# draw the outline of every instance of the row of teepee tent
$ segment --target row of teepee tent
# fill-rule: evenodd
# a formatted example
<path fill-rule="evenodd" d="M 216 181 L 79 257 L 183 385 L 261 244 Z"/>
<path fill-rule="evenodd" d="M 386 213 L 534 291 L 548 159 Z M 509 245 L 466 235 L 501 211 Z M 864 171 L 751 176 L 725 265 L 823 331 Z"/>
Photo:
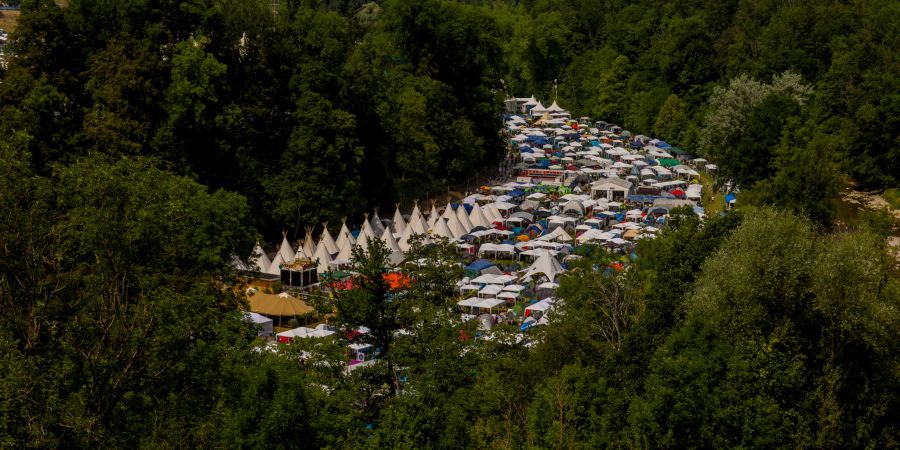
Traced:
<path fill-rule="evenodd" d="M 307 227 L 304 241 L 294 250 L 288 241 L 286 232 L 277 253 L 270 260 L 258 242 L 254 250 L 252 261 L 260 272 L 278 275 L 282 264 L 291 263 L 300 260 L 310 260 L 317 264 L 317 271 L 321 274 L 331 269 L 351 262 L 353 249 L 357 247 L 366 249 L 370 240 L 379 239 L 391 250 L 390 263 L 399 265 L 410 246 L 410 239 L 415 235 L 436 236 L 454 240 L 472 232 L 476 227 L 491 228 L 493 223 L 502 220 L 502 216 L 495 203 L 480 206 L 474 203 L 470 212 L 461 204 L 454 210 L 450 202 L 441 215 L 433 203 L 427 220 L 416 203 L 407 221 L 401 213 L 398 204 L 390 227 L 384 227 L 376 211 L 370 220 L 367 214 L 358 234 L 355 238 L 344 221 L 336 239 L 332 237 L 325 223 L 317 244 L 313 238 L 313 227 Z"/>

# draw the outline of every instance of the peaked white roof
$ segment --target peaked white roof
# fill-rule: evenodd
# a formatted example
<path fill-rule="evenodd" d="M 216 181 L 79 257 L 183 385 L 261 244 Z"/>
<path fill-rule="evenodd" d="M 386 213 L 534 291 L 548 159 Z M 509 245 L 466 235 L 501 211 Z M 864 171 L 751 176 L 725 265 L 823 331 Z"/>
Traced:
<path fill-rule="evenodd" d="M 284 233 L 284 236 L 280 248 L 278 252 L 281 256 L 282 262 L 294 261 L 295 257 L 295 253 L 292 247 L 287 239 L 287 233 Z"/>
<path fill-rule="evenodd" d="M 493 202 L 487 204 L 491 211 L 493 217 L 493 221 L 502 221 L 503 217 L 497 205 L 497 203 Z"/>
<path fill-rule="evenodd" d="M 338 236 L 336 243 L 339 252 L 346 247 L 351 247 L 355 244 L 355 240 L 348 228 L 345 221 L 344 221 L 340 230 Z"/>
<path fill-rule="evenodd" d="M 481 206 L 482 213 L 489 222 L 492 223 L 497 220 L 494 215 L 493 211 L 490 207 L 488 204 Z"/>
<path fill-rule="evenodd" d="M 330 233 L 327 228 L 327 223 L 323 223 L 323 231 L 320 237 L 319 245 L 324 245 L 326 251 L 330 254 L 335 254 L 339 252 L 339 247 L 332 237 Z"/>
<path fill-rule="evenodd" d="M 564 270 L 556 259 L 548 249 L 541 249 L 539 255 L 531 266 L 525 270 L 523 277 L 533 276 L 539 274 L 545 275 L 551 282 L 555 280 L 558 275 L 564 272 Z"/>
<path fill-rule="evenodd" d="M 344 263 L 348 263 L 352 261 L 352 250 L 356 245 L 355 243 L 347 246 L 341 247 L 340 251 L 333 261 L 335 263 L 343 264 Z"/>
<path fill-rule="evenodd" d="M 490 220 L 486 217 L 484 212 L 479 205 L 475 204 L 472 210 L 469 215 L 470 221 L 474 228 L 479 226 L 483 227 L 490 228 L 491 224 Z"/>
<path fill-rule="evenodd" d="M 268 268 L 265 272 L 266 273 L 274 275 L 280 275 L 280 265 L 286 262 L 283 257 L 281 252 L 277 252 L 273 258 L 272 262 Z"/>
<path fill-rule="evenodd" d="M 390 229 L 385 229 L 381 237 L 381 239 L 385 244 L 389 250 L 396 251 L 401 251 L 399 246 Z"/>
<path fill-rule="evenodd" d="M 438 218 L 439 217 L 441 217 L 438 213 L 436 208 L 434 202 L 432 202 L 432 206 L 430 212 L 428 220 L 428 227 L 429 229 L 433 229 Z"/>
<path fill-rule="evenodd" d="M 451 230 L 448 225 L 446 220 L 440 217 L 436 222 L 433 230 L 432 235 L 446 238 L 451 239 L 455 238 Z"/>
<path fill-rule="evenodd" d="M 380 217 L 379 217 L 376 209 L 373 216 L 370 221 L 371 228 L 375 237 L 380 236 L 384 231 L 384 226 L 381 221 Z"/>
<path fill-rule="evenodd" d="M 305 256 L 311 259 L 314 257 L 317 247 L 312 236 L 312 227 L 308 228 L 302 248 Z M 334 244 L 333 239 L 331 244 Z M 326 230 L 327 234 L 327 227 Z"/>
<path fill-rule="evenodd" d="M 410 234 L 414 233 L 425 234 L 425 222 L 417 203 L 416 203 L 413 210 L 411 214 L 410 220 L 407 225 Z"/>
<path fill-rule="evenodd" d="M 551 232 L 539 237 L 535 240 L 542 241 L 572 242 L 573 239 L 561 226 L 556 228 Z"/>
<path fill-rule="evenodd" d="M 403 234 L 407 226 L 405 221 L 401 213 L 400 209 L 399 204 L 397 204 L 393 218 L 393 222 L 394 232 L 399 234 Z"/>
<path fill-rule="evenodd" d="M 532 113 L 539 112 L 543 113 L 548 111 L 548 109 L 543 106 L 540 102 L 537 102 L 537 105 L 532 108 L 531 111 Z"/>
<path fill-rule="evenodd" d="M 460 223 L 463 227 L 466 233 L 472 230 L 474 227 L 469 218 L 464 205 L 460 204 L 456 211 L 457 217 Z"/>
<path fill-rule="evenodd" d="M 364 218 L 360 233 L 357 237 L 357 241 L 364 237 L 368 240 L 369 239 L 376 238 L 374 231 L 370 222 L 368 219 L 368 215 L 366 214 L 365 218 Z M 366 245 L 363 245 L 363 248 L 366 248 Z"/>
<path fill-rule="evenodd" d="M 558 105 L 556 101 L 554 101 L 551 106 L 547 108 L 547 111 L 552 113 L 553 112 L 566 112 L 566 110 L 565 110 Z"/>
<path fill-rule="evenodd" d="M 330 267 L 329 266 L 332 260 L 331 255 L 328 251 L 325 245 L 320 243 L 317 248 L 315 253 L 311 259 L 317 262 L 317 273 L 322 274 L 328 271 Z"/>
<path fill-rule="evenodd" d="M 378 239 L 373 236 L 370 236 L 362 232 L 360 232 L 356 241 L 355 247 L 359 247 L 365 252 L 367 252 L 369 243 L 371 240 Z M 372 229 L 369 229 L 370 234 Z"/>
<path fill-rule="evenodd" d="M 271 260 L 268 257 L 264 250 L 263 250 L 260 245 L 258 241 L 254 248 L 253 253 L 251 257 L 251 264 L 253 264 L 257 267 L 254 269 L 251 265 L 251 269 L 256 270 L 265 274 L 271 264 Z"/>
<path fill-rule="evenodd" d="M 452 213 L 453 215 L 454 211 L 450 202 L 448 202 L 447 206 L 446 206 L 442 215 L 441 216 L 442 218 L 449 219 Z"/>
<path fill-rule="evenodd" d="M 453 234 L 452 238 L 459 238 L 468 232 L 460 222 L 456 215 L 451 213 L 447 221 L 447 225 Z"/>

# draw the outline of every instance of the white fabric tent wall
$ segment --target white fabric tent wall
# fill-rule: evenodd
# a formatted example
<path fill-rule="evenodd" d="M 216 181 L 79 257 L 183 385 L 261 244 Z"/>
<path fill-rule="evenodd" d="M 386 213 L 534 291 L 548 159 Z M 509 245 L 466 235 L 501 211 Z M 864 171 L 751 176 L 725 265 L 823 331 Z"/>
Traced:
<path fill-rule="evenodd" d="M 336 245 L 338 249 L 338 253 L 346 247 L 351 247 L 355 244 L 355 240 L 349 230 L 346 224 L 345 220 L 342 221 L 342 226 L 338 234 Z"/>
<path fill-rule="evenodd" d="M 487 228 L 491 228 L 491 223 L 485 216 L 484 212 L 478 204 L 474 204 L 469 216 L 470 221 L 474 228 L 479 226 Z"/>
<path fill-rule="evenodd" d="M 394 232 L 402 235 L 406 228 L 406 222 L 403 217 L 400 210 L 400 206 L 399 202 L 396 206 L 395 212 L 393 218 L 393 224 Z"/>
<path fill-rule="evenodd" d="M 470 232 L 474 227 L 470 220 L 463 204 L 460 204 L 456 211 L 458 220 L 463 227 L 466 233 Z"/>
<path fill-rule="evenodd" d="M 290 262 L 294 261 L 295 257 L 295 253 L 287 238 L 287 233 L 285 232 L 280 248 L 278 253 L 281 255 L 282 262 Z"/>
<path fill-rule="evenodd" d="M 323 231 L 320 237 L 320 241 L 319 245 L 325 245 L 327 252 L 333 255 L 339 252 L 339 247 L 332 237 L 330 233 L 327 228 L 327 223 L 323 223 Z"/>
<path fill-rule="evenodd" d="M 252 257 L 251 258 L 251 263 L 257 267 L 251 267 L 251 270 L 258 270 L 259 272 L 266 273 L 270 266 L 271 262 L 264 250 L 263 250 L 260 245 L 258 241 L 254 248 Z"/>
<path fill-rule="evenodd" d="M 451 213 L 447 219 L 447 225 L 452 233 L 453 234 L 452 238 L 457 239 L 459 238 L 468 232 L 460 222 L 456 215 L 451 212 Z"/>
<path fill-rule="evenodd" d="M 435 226 L 432 232 L 433 236 L 443 237 L 448 239 L 452 239 L 454 238 L 452 230 L 448 227 L 447 221 L 440 217 L 436 222 Z"/>
<path fill-rule="evenodd" d="M 330 264 L 332 260 L 332 255 L 327 249 L 325 245 L 320 242 L 312 258 L 313 261 L 317 261 L 317 273 L 321 275 L 326 272 L 330 269 Z"/>
<path fill-rule="evenodd" d="M 306 234 L 302 248 L 303 248 L 303 252 L 306 257 L 312 259 L 315 253 L 317 247 L 313 238 L 313 227 L 307 227 Z M 331 244 L 334 244 L 333 239 Z M 326 230 L 327 233 L 327 227 Z"/>
<path fill-rule="evenodd" d="M 265 273 L 273 275 L 280 275 L 280 265 L 286 262 L 283 258 L 282 253 L 278 251 L 273 258 L 272 262 L 268 268 Z"/>
<path fill-rule="evenodd" d="M 530 277 L 537 274 L 543 274 L 547 277 L 549 281 L 554 281 L 558 275 L 564 272 L 564 270 L 556 259 L 548 250 L 544 249 L 529 268 L 525 270 L 523 277 Z"/>

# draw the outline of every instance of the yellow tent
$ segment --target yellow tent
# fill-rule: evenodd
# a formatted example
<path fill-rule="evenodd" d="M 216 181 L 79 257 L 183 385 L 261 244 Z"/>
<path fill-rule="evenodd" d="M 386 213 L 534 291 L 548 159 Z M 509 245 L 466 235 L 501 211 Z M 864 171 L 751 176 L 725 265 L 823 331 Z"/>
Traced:
<path fill-rule="evenodd" d="M 250 311 L 261 314 L 273 316 L 300 316 L 314 311 L 314 308 L 308 305 L 303 301 L 297 298 L 283 294 L 279 295 L 267 294 L 261 292 L 257 292 L 249 297 L 250 307 Z"/>

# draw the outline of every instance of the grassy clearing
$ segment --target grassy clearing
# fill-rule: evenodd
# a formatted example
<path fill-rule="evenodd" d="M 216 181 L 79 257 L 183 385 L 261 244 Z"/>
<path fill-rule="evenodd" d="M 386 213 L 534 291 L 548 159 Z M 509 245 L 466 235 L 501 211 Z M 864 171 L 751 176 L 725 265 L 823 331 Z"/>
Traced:
<path fill-rule="evenodd" d="M 891 188 L 885 190 L 882 196 L 892 209 L 900 210 L 900 189 L 896 188 Z"/>
<path fill-rule="evenodd" d="M 5 10 L 0 12 L 0 28 L 8 32 L 13 32 L 16 28 L 20 13 L 20 11 L 12 10 Z"/>
<path fill-rule="evenodd" d="M 704 187 L 702 201 L 703 206 L 707 216 L 712 216 L 724 210 L 725 206 L 724 195 L 715 191 L 714 184 L 708 173 L 704 172 L 700 172 L 699 178 Z"/>

